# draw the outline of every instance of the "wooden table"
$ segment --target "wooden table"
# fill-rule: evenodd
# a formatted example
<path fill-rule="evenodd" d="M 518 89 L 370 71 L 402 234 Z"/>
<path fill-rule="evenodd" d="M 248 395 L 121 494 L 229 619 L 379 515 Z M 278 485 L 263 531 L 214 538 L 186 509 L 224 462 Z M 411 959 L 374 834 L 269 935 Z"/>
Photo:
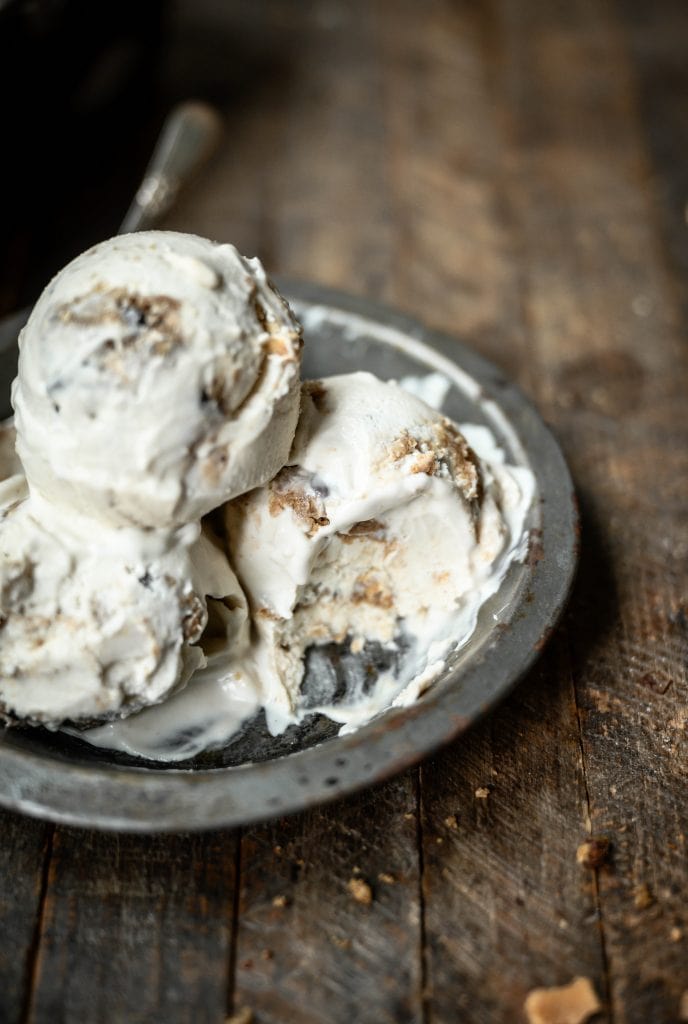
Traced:
<path fill-rule="evenodd" d="M 238 832 L 146 838 L 89 833 L 3 815 L 0 854 L 0 1020 L 7 1022 L 222 1022 L 230 1014 L 262 1024 L 463 1024 L 524 1021 L 527 992 L 588 977 L 606 1008 L 597 1020 L 629 1024 L 675 1022 L 688 1001 L 688 920 L 686 882 L 688 447 L 687 386 L 688 9 L 683 2 L 489 0 L 483 4 L 445 0 L 229 4 L 198 0 L 178 22 L 178 38 L 191 31 L 183 19 L 205 18 L 209 59 L 242 52 L 242 77 L 226 110 L 229 132 L 219 157 L 166 225 L 234 241 L 242 251 L 259 254 L 271 270 L 381 299 L 467 341 L 517 380 L 557 431 L 575 476 L 583 518 L 582 567 L 568 615 L 535 670 L 490 719 L 419 768 L 345 802 Z M 577 849 L 591 836 L 609 840 L 609 850 L 579 863 Z M 372 902 L 355 900 L 349 882 L 357 877 L 371 886 Z"/>

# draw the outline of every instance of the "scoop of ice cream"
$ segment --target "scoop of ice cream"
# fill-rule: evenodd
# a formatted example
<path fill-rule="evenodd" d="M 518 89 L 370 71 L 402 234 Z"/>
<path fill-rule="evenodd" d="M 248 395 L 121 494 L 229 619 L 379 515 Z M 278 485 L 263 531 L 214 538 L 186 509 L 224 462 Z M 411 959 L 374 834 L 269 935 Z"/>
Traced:
<path fill-rule="evenodd" d="M 360 652 L 372 644 L 404 654 L 396 663 L 396 680 L 388 679 L 384 694 L 367 694 L 362 683 L 355 702 L 327 710 L 342 722 L 362 720 L 416 682 L 428 678 L 452 645 L 466 639 L 474 629 L 480 605 L 496 590 L 521 541 L 525 514 L 532 497 L 532 477 L 504 464 L 481 462 L 453 423 L 392 383 L 384 383 L 364 372 L 304 384 L 302 412 L 288 464 L 268 484 L 231 502 L 226 513 L 232 560 L 250 603 L 257 631 L 256 670 L 273 724 L 298 710 L 307 649 L 334 642 Z"/>
<path fill-rule="evenodd" d="M 208 604 L 213 605 L 214 630 L 224 629 L 226 643 L 234 642 L 247 627 L 247 610 L 243 595 L 223 553 L 197 526 L 186 526 L 173 538 L 150 532 L 144 544 L 136 531 L 84 532 L 84 522 L 56 514 L 33 497 L 4 508 L 0 524 L 0 711 L 53 726 L 63 721 L 94 720 L 124 715 L 160 701 L 186 681 L 194 670 L 205 663 L 205 655 L 198 642 L 208 622 Z M 206 601 L 206 595 L 216 595 L 221 601 Z"/>
<path fill-rule="evenodd" d="M 299 406 L 300 329 L 289 308 L 268 281 L 259 260 L 243 258 L 234 247 L 175 232 L 145 232 L 113 238 L 88 250 L 63 269 L 43 292 L 20 339 L 19 374 L 13 390 L 19 453 L 31 489 L 49 501 L 73 508 L 109 524 L 170 528 L 197 519 L 224 501 L 266 481 L 285 463 L 293 437 Z"/>

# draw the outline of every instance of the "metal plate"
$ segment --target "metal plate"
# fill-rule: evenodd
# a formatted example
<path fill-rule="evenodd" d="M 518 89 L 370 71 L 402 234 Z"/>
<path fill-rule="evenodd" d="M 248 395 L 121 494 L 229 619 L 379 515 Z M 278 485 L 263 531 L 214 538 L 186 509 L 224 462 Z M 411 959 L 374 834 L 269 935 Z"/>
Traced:
<path fill-rule="evenodd" d="M 370 785 L 411 764 L 456 737 L 504 696 L 538 656 L 564 605 L 575 570 L 578 528 L 575 498 L 569 474 L 559 448 L 531 405 L 492 365 L 458 343 L 400 315 L 367 302 L 312 286 L 281 284 L 298 313 L 308 320 L 303 376 L 314 377 L 366 368 L 385 379 L 440 372 L 452 382 L 442 410 L 459 422 L 479 422 L 491 427 L 513 463 L 529 465 L 537 477 L 538 497 L 530 515 L 531 549 L 525 564 L 513 566 L 498 593 L 483 607 L 474 637 L 448 661 L 446 671 L 412 707 L 391 710 L 353 734 L 338 737 L 333 723 L 315 715 L 275 740 L 267 734 L 261 715 L 224 749 L 170 768 L 101 750 L 57 733 L 23 727 L 0 729 L 0 805 L 63 823 L 130 831 L 190 830 L 238 825 L 302 809 Z"/>

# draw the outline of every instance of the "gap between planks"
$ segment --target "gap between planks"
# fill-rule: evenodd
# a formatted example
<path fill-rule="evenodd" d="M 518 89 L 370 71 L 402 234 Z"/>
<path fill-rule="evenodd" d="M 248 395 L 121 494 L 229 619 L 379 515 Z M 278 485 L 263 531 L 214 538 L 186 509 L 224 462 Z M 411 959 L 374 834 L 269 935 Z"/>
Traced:
<path fill-rule="evenodd" d="M 429 977 L 427 957 L 426 928 L 426 914 L 424 890 L 423 812 L 422 785 L 422 764 L 419 764 L 415 772 L 416 800 L 416 832 L 418 877 L 419 921 L 419 952 L 421 1024 L 430 1024 L 430 1008 L 429 993 L 427 989 Z"/>
<path fill-rule="evenodd" d="M 614 1024 L 615 1016 L 612 995 L 612 989 L 606 939 L 604 918 L 599 880 L 600 868 L 595 866 L 592 870 L 593 877 L 594 897 L 598 920 L 598 928 L 600 939 L 600 949 L 604 982 L 604 998 L 606 1005 L 609 1024 Z M 576 721 L 576 733 L 580 756 L 581 772 L 585 796 L 588 834 L 592 834 L 592 809 L 588 781 L 588 775 L 586 759 L 584 749 L 582 725 L 576 681 L 574 677 L 569 632 L 565 629 L 567 659 L 568 663 L 568 673 L 573 695 Z"/>
<path fill-rule="evenodd" d="M 48 830 L 42 868 L 38 903 L 35 924 L 31 942 L 26 959 L 26 986 L 22 1010 L 20 1018 L 22 1024 L 28 1024 L 31 1017 L 33 999 L 43 926 L 48 889 L 50 869 L 52 860 L 53 844 L 57 826 L 50 823 Z"/>
<path fill-rule="evenodd" d="M 239 911 L 241 884 L 242 850 L 243 831 L 240 827 L 236 832 L 236 846 L 234 860 L 234 882 L 232 903 L 228 965 L 227 994 L 227 1016 L 231 1017 L 238 1009 L 235 1005 L 236 975 L 238 944 Z"/>

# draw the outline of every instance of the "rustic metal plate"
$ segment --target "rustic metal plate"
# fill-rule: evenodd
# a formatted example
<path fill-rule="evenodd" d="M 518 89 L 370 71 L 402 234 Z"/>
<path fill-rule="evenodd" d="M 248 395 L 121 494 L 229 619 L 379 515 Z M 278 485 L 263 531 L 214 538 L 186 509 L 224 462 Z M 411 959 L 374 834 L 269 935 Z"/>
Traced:
<path fill-rule="evenodd" d="M 413 707 L 391 710 L 355 733 L 339 737 L 332 723 L 316 714 L 276 739 L 267 734 L 261 714 L 222 750 L 169 767 L 102 750 L 65 735 L 26 727 L 0 728 L 0 804 L 28 814 L 70 824 L 128 831 L 171 831 L 234 826 L 302 809 L 365 787 L 403 769 L 454 738 L 505 695 L 538 656 L 564 605 L 574 575 L 577 545 L 577 512 L 570 476 L 558 446 L 531 405 L 496 368 L 451 338 L 438 334 L 405 317 L 371 303 L 313 286 L 282 284 L 297 312 L 311 324 L 305 351 L 304 376 L 314 377 L 366 368 L 386 379 L 440 372 L 452 382 L 442 410 L 457 421 L 484 423 L 495 433 L 513 463 L 529 465 L 537 477 L 538 495 L 530 516 L 531 552 L 524 565 L 513 565 L 498 593 L 482 608 L 476 632 L 467 645 L 449 659 L 445 672 Z M 0 380 L 0 390 L 9 389 L 8 374 Z M 11 352 L 0 366 L 12 365 Z"/>

